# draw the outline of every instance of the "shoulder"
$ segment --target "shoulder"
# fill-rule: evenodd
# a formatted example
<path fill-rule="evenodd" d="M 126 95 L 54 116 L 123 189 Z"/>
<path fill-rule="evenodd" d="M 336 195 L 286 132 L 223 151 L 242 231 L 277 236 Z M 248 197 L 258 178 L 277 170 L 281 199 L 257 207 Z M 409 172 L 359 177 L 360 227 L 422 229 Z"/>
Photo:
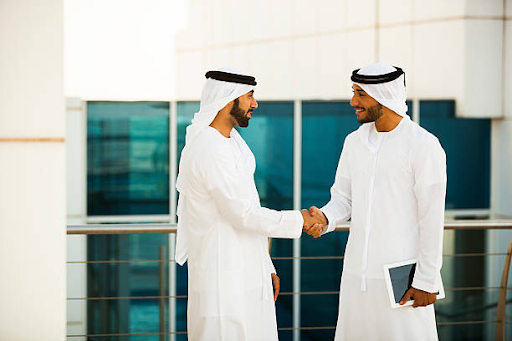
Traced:
<path fill-rule="evenodd" d="M 409 138 L 411 142 L 412 150 L 416 154 L 436 154 L 440 156 L 446 155 L 438 138 L 433 134 L 417 124 L 416 122 L 410 121 L 407 131 Z"/>
<path fill-rule="evenodd" d="M 358 139 L 359 139 L 364 135 L 368 136 L 367 135 L 369 131 L 371 124 L 363 124 L 357 129 L 346 136 L 344 144 L 347 145 L 351 144 Z"/>
<path fill-rule="evenodd" d="M 214 162 L 226 162 L 230 160 L 234 157 L 231 148 L 230 139 L 226 139 L 216 132 L 211 129 L 205 129 L 205 131 L 193 141 L 190 150 L 192 155 L 193 163 L 207 167 L 212 166 Z"/>

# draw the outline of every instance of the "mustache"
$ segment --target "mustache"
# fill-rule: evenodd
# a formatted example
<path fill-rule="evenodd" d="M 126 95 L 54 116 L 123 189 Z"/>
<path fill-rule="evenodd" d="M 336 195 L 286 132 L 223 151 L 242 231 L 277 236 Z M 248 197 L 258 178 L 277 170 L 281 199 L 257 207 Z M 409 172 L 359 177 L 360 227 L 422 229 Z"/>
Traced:
<path fill-rule="evenodd" d="M 357 107 L 357 106 L 353 108 L 358 109 L 367 110 L 363 107 Z"/>

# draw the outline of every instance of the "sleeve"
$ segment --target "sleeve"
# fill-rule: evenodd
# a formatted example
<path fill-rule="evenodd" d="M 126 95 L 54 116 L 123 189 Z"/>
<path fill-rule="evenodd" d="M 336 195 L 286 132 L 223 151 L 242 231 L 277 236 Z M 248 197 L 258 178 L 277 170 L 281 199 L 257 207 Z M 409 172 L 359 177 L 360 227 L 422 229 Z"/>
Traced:
<path fill-rule="evenodd" d="M 333 186 L 331 188 L 331 200 L 323 207 L 321 209 L 328 221 L 328 225 L 323 234 L 333 231 L 337 225 L 347 221 L 351 216 L 352 208 L 351 185 L 350 172 L 348 160 L 349 147 L 348 145 L 348 136 L 344 144 L 338 165 Z"/>
<path fill-rule="evenodd" d="M 274 273 L 277 274 L 277 272 L 273 263 L 271 259 L 270 254 L 268 254 L 268 258 L 266 259 L 268 259 L 269 269 L 270 273 Z"/>
<path fill-rule="evenodd" d="M 446 155 L 439 142 L 436 138 L 428 138 L 415 152 L 412 158 L 415 182 L 414 191 L 417 201 L 419 221 L 419 247 L 416 270 L 412 285 L 415 288 L 432 293 L 438 290 L 442 260 L 445 200 L 446 190 Z"/>
<path fill-rule="evenodd" d="M 250 200 L 249 195 L 244 195 L 248 190 L 247 179 L 237 167 L 234 156 L 229 149 L 225 148 L 211 153 L 204 153 L 200 167 L 208 190 L 221 214 L 229 220 L 234 228 L 243 230 L 268 237 L 281 238 L 298 238 L 302 235 L 303 219 L 302 214 L 298 211 L 277 211 L 259 206 L 259 201 Z"/>

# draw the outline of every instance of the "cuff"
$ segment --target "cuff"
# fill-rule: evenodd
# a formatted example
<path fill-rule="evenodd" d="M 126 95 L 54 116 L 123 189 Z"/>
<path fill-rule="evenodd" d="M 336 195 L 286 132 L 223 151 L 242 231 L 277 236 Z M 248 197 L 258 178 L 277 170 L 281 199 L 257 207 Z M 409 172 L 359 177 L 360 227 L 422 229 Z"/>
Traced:
<path fill-rule="evenodd" d="M 424 281 L 414 278 L 412 283 L 412 287 L 426 292 L 433 293 L 437 293 L 438 291 L 438 289 L 436 283 L 432 284 L 431 282 Z"/>
<path fill-rule="evenodd" d="M 281 217 L 281 221 L 284 222 L 286 221 L 296 225 L 296 232 L 293 237 L 294 238 L 299 238 L 302 234 L 302 230 L 304 222 L 303 216 L 302 215 L 300 211 L 296 210 L 282 210 L 284 211 L 280 211 L 282 215 Z"/>
<path fill-rule="evenodd" d="M 324 214 L 328 221 L 328 225 L 327 226 L 322 233 L 322 235 L 330 232 L 334 231 L 334 230 L 336 226 L 334 217 L 333 212 L 331 212 L 328 205 L 325 205 L 325 206 L 321 208 L 321 210 Z"/>
<path fill-rule="evenodd" d="M 271 275 L 272 273 L 277 274 L 277 272 L 273 264 L 271 263 L 270 271 Z"/>

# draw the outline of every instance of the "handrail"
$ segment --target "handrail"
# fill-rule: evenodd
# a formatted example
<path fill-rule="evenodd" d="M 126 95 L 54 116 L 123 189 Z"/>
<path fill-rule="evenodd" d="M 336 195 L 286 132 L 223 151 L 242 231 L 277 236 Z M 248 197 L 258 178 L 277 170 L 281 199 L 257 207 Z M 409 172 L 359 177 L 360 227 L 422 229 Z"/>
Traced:
<path fill-rule="evenodd" d="M 497 311 L 497 318 L 495 336 L 495 341 L 506 341 L 506 336 L 505 334 L 506 330 L 506 326 L 505 322 L 506 318 L 506 300 L 508 280 L 509 273 L 512 254 L 512 238 L 511 238 L 502 274 L 500 291 L 498 300 Z"/>
<path fill-rule="evenodd" d="M 90 235 L 113 234 L 157 234 L 176 233 L 177 224 L 173 223 L 147 223 L 125 224 L 127 223 L 115 224 L 110 223 L 108 224 L 95 224 L 67 225 L 67 235 Z M 477 229 L 481 230 L 498 229 L 512 229 L 512 219 L 507 220 L 469 220 L 445 221 L 445 230 L 472 230 Z M 343 224 L 336 227 L 335 231 L 349 231 L 349 224 Z"/>
<path fill-rule="evenodd" d="M 106 224 L 95 224 L 67 225 L 67 235 L 110 235 L 133 234 L 169 234 L 177 232 L 177 224 L 173 223 L 143 223 L 129 224 L 123 223 L 117 224 L 110 223 Z M 475 254 L 476 255 L 506 255 L 500 287 L 458 288 L 451 288 L 452 291 L 479 289 L 477 290 L 494 289 L 500 290 L 497 306 L 497 310 L 496 321 L 475 321 L 453 322 L 438 323 L 438 325 L 470 324 L 483 323 L 496 323 L 496 328 L 495 339 L 501 341 L 505 340 L 505 335 L 506 325 L 512 323 L 506 320 L 506 296 L 508 289 L 508 278 L 512 256 L 512 238 L 507 253 L 485 254 Z M 508 220 L 459 220 L 455 221 L 449 220 L 444 223 L 444 230 L 497 230 L 512 229 L 512 219 Z M 282 295 L 303 295 L 336 294 L 339 292 L 283 292 Z M 146 299 L 151 298 L 160 300 L 160 310 L 162 310 L 164 299 L 169 298 L 185 298 L 188 296 L 164 296 L 162 290 L 159 296 L 149 297 L 143 297 Z M 160 251 L 160 259 L 155 262 L 160 262 L 160 269 L 161 275 L 160 284 L 161 290 L 163 287 L 162 276 L 164 263 L 169 261 L 163 257 L 162 251 Z M 160 319 L 160 333 L 150 333 L 153 335 L 160 335 L 160 339 L 167 334 L 187 334 L 184 332 L 164 333 L 162 327 L 164 322 Z M 96 297 L 92 298 L 84 298 L 87 300 L 102 299 L 133 299 L 136 297 Z M 349 231 L 349 224 L 344 224 L 336 227 L 335 231 Z M 313 259 L 342 258 L 344 256 L 333 256 L 331 257 L 303 257 Z M 311 329 L 329 329 L 335 327 L 309 327 Z M 97 334 L 93 336 L 111 336 L 114 334 Z M 295 328 L 280 328 L 280 330 L 291 330 Z M 78 300 L 83 298 L 68 298 L 68 300 Z M 68 335 L 68 337 L 77 337 L 83 335 Z M 299 330 L 305 330 L 307 327 L 300 327 Z M 287 259 L 291 257 L 277 257 L 278 258 Z M 463 256 L 455 254 L 450 256 Z M 473 254 L 463 254 L 466 256 Z"/>

